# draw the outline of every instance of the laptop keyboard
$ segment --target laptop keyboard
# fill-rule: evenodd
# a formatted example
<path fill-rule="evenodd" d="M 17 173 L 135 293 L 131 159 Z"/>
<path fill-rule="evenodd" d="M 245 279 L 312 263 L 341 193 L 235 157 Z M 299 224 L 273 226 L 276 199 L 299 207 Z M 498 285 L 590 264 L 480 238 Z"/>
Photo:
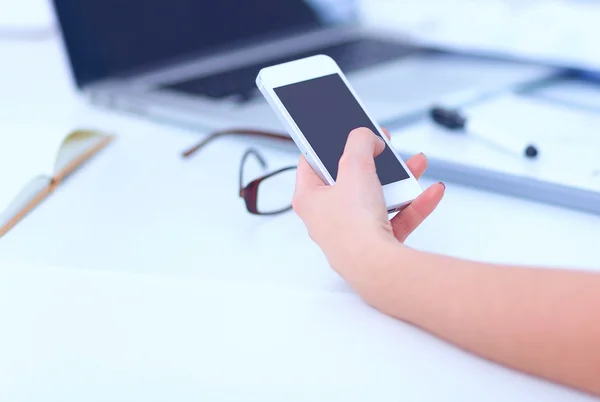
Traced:
<path fill-rule="evenodd" d="M 415 48 L 392 42 L 374 39 L 364 38 L 325 47 L 263 62 L 233 70 L 219 73 L 214 75 L 195 78 L 162 86 L 161 88 L 185 93 L 190 95 L 203 96 L 218 99 L 232 98 L 243 102 L 253 99 L 258 93 L 254 83 L 258 73 L 262 68 L 318 54 L 324 54 L 333 58 L 344 72 L 348 73 L 388 61 L 403 57 L 415 51 Z"/>

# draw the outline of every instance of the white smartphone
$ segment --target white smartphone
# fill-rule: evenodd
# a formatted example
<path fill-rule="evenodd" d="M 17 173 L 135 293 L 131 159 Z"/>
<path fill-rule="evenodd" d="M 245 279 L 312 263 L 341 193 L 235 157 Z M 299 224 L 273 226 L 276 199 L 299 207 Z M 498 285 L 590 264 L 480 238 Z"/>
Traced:
<path fill-rule="evenodd" d="M 365 110 L 361 102 L 345 76 L 333 59 L 324 55 L 319 55 L 262 69 L 257 78 L 257 86 L 274 110 L 313 169 L 326 184 L 333 185 L 337 177 L 338 165 L 350 131 L 360 127 L 369 128 L 386 142 L 386 149 L 375 159 L 378 176 L 382 184 L 388 212 L 399 211 L 423 192 L 420 185 L 392 146 L 380 127 Z"/>

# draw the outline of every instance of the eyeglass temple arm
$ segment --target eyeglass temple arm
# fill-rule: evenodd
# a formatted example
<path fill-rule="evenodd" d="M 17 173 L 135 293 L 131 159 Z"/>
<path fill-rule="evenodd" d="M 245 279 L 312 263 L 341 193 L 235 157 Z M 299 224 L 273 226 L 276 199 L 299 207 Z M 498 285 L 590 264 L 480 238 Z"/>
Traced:
<path fill-rule="evenodd" d="M 243 196 L 244 185 L 243 178 L 243 174 L 246 162 L 249 156 L 254 156 L 258 160 L 262 168 L 265 169 L 267 168 L 267 163 L 263 156 L 257 151 L 253 149 L 248 149 L 245 153 L 242 158 L 240 165 L 239 172 L 239 182 L 240 196 Z"/>
<path fill-rule="evenodd" d="M 280 140 L 288 142 L 293 141 L 290 137 L 284 134 L 279 133 L 275 133 L 257 130 L 245 129 L 231 129 L 229 130 L 219 131 L 211 134 L 194 146 L 190 148 L 182 153 L 182 157 L 187 158 L 191 156 L 200 150 L 209 143 L 218 138 L 223 136 L 230 135 L 248 135 Z"/>

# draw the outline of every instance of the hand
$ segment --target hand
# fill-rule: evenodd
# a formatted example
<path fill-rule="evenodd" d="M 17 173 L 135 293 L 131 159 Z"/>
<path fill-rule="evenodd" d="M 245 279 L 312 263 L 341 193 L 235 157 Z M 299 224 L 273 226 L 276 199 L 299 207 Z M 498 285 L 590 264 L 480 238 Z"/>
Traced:
<path fill-rule="evenodd" d="M 399 247 L 406 239 L 435 209 L 444 195 L 445 187 L 442 183 L 432 185 L 407 207 L 393 218 L 389 220 L 381 185 L 377 175 L 374 159 L 385 149 L 385 142 L 368 129 L 361 128 L 351 132 L 339 164 L 338 175 L 335 185 L 329 187 L 316 175 L 304 157 L 300 158 L 297 174 L 297 181 L 293 204 L 295 210 L 307 227 L 309 235 L 321 247 L 333 268 L 356 288 L 362 282 L 368 279 L 364 275 L 376 268 L 371 266 L 385 254 L 385 247 Z M 422 153 L 407 160 L 407 166 L 418 180 L 427 168 L 427 159 Z"/>

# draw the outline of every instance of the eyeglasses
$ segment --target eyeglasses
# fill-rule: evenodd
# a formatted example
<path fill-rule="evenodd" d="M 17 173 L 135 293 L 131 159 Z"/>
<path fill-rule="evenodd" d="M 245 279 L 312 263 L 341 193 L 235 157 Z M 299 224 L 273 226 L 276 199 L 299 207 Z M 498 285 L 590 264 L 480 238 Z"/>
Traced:
<path fill-rule="evenodd" d="M 245 201 L 248 212 L 257 215 L 277 215 L 288 211 L 292 209 L 291 201 L 294 193 L 295 175 L 296 166 L 285 167 L 262 176 L 250 182 L 244 186 L 244 174 L 250 157 L 254 157 L 259 163 L 262 169 L 266 170 L 268 166 L 266 160 L 259 152 L 254 149 L 249 149 L 244 153 L 240 166 L 239 181 L 240 195 Z"/>
<path fill-rule="evenodd" d="M 262 175 L 245 185 L 245 174 L 249 169 L 250 162 L 253 158 L 264 172 L 268 167 L 266 160 L 256 149 L 249 149 L 244 154 L 241 160 L 239 175 L 239 196 L 244 199 L 248 212 L 257 215 L 275 215 L 284 213 L 292 209 L 291 202 L 294 190 L 296 166 L 287 167 Z M 284 134 L 255 130 L 233 129 L 213 133 L 197 144 L 182 153 L 183 158 L 188 158 L 197 153 L 209 143 L 218 138 L 231 135 L 249 136 L 259 138 L 269 139 L 288 143 L 293 142 L 291 138 Z"/>

